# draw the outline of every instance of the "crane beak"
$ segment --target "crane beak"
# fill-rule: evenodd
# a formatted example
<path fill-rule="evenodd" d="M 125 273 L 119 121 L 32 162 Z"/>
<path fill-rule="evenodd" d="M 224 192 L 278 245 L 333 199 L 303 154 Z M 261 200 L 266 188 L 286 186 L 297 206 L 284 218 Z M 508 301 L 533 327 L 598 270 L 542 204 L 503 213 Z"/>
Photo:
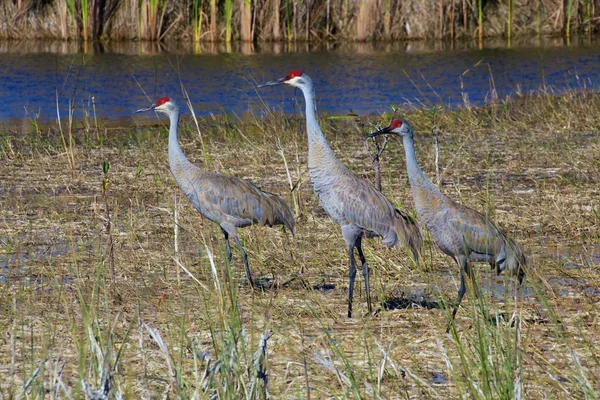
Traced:
<path fill-rule="evenodd" d="M 149 107 L 144 108 L 140 109 L 139 109 L 133 113 L 137 113 L 144 112 L 154 110 L 156 106 L 155 104 L 154 104 Z"/>
<path fill-rule="evenodd" d="M 385 134 L 389 134 L 391 131 L 390 127 L 388 125 L 388 127 L 381 129 L 368 135 L 367 138 L 373 138 L 377 136 Z"/>
<path fill-rule="evenodd" d="M 266 83 L 258 85 L 258 88 L 262 88 L 264 87 L 277 85 L 282 84 L 286 81 L 285 77 L 279 79 L 274 81 L 270 81 Z"/>

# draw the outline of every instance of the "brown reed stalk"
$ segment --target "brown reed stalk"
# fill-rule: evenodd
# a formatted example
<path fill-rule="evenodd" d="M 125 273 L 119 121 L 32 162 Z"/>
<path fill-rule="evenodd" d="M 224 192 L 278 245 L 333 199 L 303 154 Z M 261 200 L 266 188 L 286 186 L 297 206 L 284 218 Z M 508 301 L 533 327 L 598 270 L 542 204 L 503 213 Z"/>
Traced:
<path fill-rule="evenodd" d="M 273 23 L 272 38 L 274 41 L 278 41 L 281 39 L 280 26 L 280 0 L 273 0 Z"/>
<path fill-rule="evenodd" d="M 326 37 L 328 38 L 330 34 L 330 0 L 327 0 L 326 11 Z"/>
<path fill-rule="evenodd" d="M 298 37 L 297 33 L 298 23 L 298 1 L 294 0 L 293 3 L 293 36 L 294 40 Z"/>
<path fill-rule="evenodd" d="M 439 3 L 439 39 L 442 39 L 444 35 L 444 0 L 440 0 Z"/>
<path fill-rule="evenodd" d="M 369 2 L 368 0 L 357 0 L 355 11 L 357 16 L 356 19 L 356 41 L 363 42 L 367 40 L 368 24 L 370 19 L 369 12 L 368 8 Z"/>
<path fill-rule="evenodd" d="M 454 32 L 454 16 L 455 4 L 455 0 L 451 0 L 451 3 L 449 13 L 449 19 L 450 39 L 454 40 L 455 33 Z"/>
<path fill-rule="evenodd" d="M 241 5 L 240 34 L 240 40 L 244 42 L 252 42 L 252 31 L 251 27 L 252 19 L 252 0 L 240 0 Z"/>
<path fill-rule="evenodd" d="M 468 30 L 468 15 L 467 0 L 462 0 L 462 4 L 463 24 L 463 30 L 466 31 Z"/>
<path fill-rule="evenodd" d="M 61 34 L 61 39 L 65 40 L 69 38 L 69 23 L 68 12 L 67 1 L 60 1 L 57 3 L 57 13 L 59 17 Z"/>
<path fill-rule="evenodd" d="M 139 38 L 138 34 L 139 34 L 140 30 L 139 25 L 140 27 L 140 21 L 139 17 L 140 17 L 138 10 L 138 0 L 129 0 L 129 20 L 131 21 L 130 30 L 131 28 L 130 34 L 130 38 Z"/>
<path fill-rule="evenodd" d="M 482 48 L 483 44 L 483 0 L 477 0 L 478 18 L 478 40 L 479 48 Z"/>
<path fill-rule="evenodd" d="M 310 28 L 310 12 L 311 6 L 314 0 L 306 0 L 306 11 L 305 15 L 306 19 L 305 26 L 305 40 L 307 41 L 309 40 Z"/>
<path fill-rule="evenodd" d="M 384 22 L 384 39 L 389 40 L 391 36 L 390 31 L 391 33 L 391 11 L 390 0 L 385 0 Z"/>
<path fill-rule="evenodd" d="M 215 0 L 211 0 L 210 10 L 211 14 L 210 21 L 210 40 L 214 42 L 215 41 L 217 40 L 217 1 Z"/>

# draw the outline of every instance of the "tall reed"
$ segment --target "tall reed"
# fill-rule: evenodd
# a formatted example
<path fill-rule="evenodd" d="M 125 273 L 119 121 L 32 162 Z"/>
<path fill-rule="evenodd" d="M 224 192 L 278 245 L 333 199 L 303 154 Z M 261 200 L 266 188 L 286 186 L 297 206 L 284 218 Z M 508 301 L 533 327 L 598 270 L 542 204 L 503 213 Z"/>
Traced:
<path fill-rule="evenodd" d="M 369 6 L 371 2 L 367 0 L 358 0 L 357 8 L 356 31 L 356 41 L 366 41 L 367 39 L 369 23 L 372 17 L 369 12 Z"/>
<path fill-rule="evenodd" d="M 139 22 L 139 38 L 145 40 L 158 40 L 161 34 L 163 21 L 166 9 L 166 4 L 167 0 L 140 0 L 139 7 L 140 7 L 139 14 L 140 15 Z"/>
<path fill-rule="evenodd" d="M 218 36 L 217 33 L 217 0 L 211 0 L 210 7 L 210 40 L 212 41 L 216 41 Z"/>
<path fill-rule="evenodd" d="M 391 0 L 385 0 L 384 21 L 384 39 L 388 40 L 390 39 L 391 29 Z"/>
<path fill-rule="evenodd" d="M 514 0 L 502 1 L 503 7 L 494 6 L 483 0 L 428 0 L 419 5 L 420 0 L 343 0 L 339 1 L 323 0 L 187 0 L 183 1 L 153 0 L 24 0 L 18 10 L 12 1 L 10 6 L 0 10 L 0 17 L 14 22 L 10 29 L 0 29 L 0 38 L 7 37 L 14 38 L 44 35 L 44 30 L 52 37 L 70 39 L 73 27 L 77 26 L 77 34 L 84 40 L 96 39 L 102 36 L 118 39 L 160 40 L 164 38 L 189 39 L 195 42 L 223 40 L 230 43 L 234 38 L 249 42 L 259 39 L 266 40 L 279 40 L 346 39 L 362 41 L 374 38 L 395 39 L 408 36 L 412 38 L 453 38 L 461 34 L 477 36 L 480 43 L 486 33 L 506 36 L 509 42 L 513 42 L 515 33 L 540 32 L 542 27 L 571 36 L 580 16 L 583 21 L 575 28 L 592 31 L 600 25 L 593 0 L 562 0 L 558 13 L 540 13 L 542 0 L 519 3 L 519 19 L 515 20 Z M 506 20 L 504 28 L 484 31 L 484 19 L 497 22 L 500 15 Z M 556 22 L 557 15 L 562 15 L 562 25 Z M 33 13 L 34 19 L 22 17 Z"/>
<path fill-rule="evenodd" d="M 572 14 L 575 1 L 573 0 L 568 0 L 568 2 L 566 2 L 567 8 L 567 10 L 564 10 L 566 16 L 566 20 L 565 33 L 567 40 L 568 43 L 570 43 L 571 27 Z"/>
<path fill-rule="evenodd" d="M 511 46 L 512 30 L 513 10 L 513 0 L 507 0 L 508 15 L 507 16 L 507 44 L 510 49 Z"/>
<path fill-rule="evenodd" d="M 272 38 L 274 41 L 278 41 L 281 39 L 280 28 L 280 0 L 273 0 L 272 5 L 273 3 L 273 21 Z"/>
<path fill-rule="evenodd" d="M 202 35 L 202 23 L 203 17 L 202 4 L 202 0 L 194 0 L 193 9 L 193 38 L 195 43 L 199 42 Z"/>
<path fill-rule="evenodd" d="M 286 26 L 286 30 L 288 41 L 292 41 L 294 38 L 292 31 L 292 20 L 291 15 L 292 13 L 290 5 L 290 1 L 294 1 L 292 0 L 286 0 L 286 8 L 285 6 L 286 14 L 286 22 L 285 20 Z"/>
<path fill-rule="evenodd" d="M 232 36 L 232 32 L 231 21 L 233 9 L 232 8 L 232 0 L 225 0 L 225 41 L 227 42 L 231 42 Z"/>
<path fill-rule="evenodd" d="M 89 37 L 89 7 L 90 5 L 88 0 L 80 0 L 81 15 L 82 31 L 82 36 L 85 42 L 86 41 L 87 41 Z"/>
<path fill-rule="evenodd" d="M 253 40 L 252 33 L 252 0 L 240 0 L 241 4 L 241 19 L 240 23 L 241 27 L 240 34 L 240 40 L 244 42 L 250 42 Z"/>
<path fill-rule="evenodd" d="M 478 33 L 479 47 L 482 47 L 483 35 L 483 0 L 477 0 L 477 13 L 478 19 L 477 17 L 478 23 Z"/>

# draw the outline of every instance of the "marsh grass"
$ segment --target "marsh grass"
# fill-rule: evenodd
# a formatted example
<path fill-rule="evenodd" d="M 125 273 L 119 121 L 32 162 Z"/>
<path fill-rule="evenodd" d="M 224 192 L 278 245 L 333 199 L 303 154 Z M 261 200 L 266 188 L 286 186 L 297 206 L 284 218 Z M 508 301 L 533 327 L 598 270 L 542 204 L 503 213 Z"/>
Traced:
<path fill-rule="evenodd" d="M 0 20 L 7 21 L 0 33 L 0 37 L 12 39 L 59 39 L 66 40 L 83 39 L 85 48 L 89 40 L 132 40 L 157 41 L 168 39 L 197 42 L 201 40 L 230 42 L 234 40 L 249 41 L 345 40 L 410 39 L 470 39 L 477 36 L 481 45 L 484 36 L 501 37 L 508 35 L 509 44 L 514 36 L 539 33 L 554 34 L 565 33 L 568 40 L 574 32 L 598 30 L 598 11 L 591 0 L 557 2 L 553 0 L 541 0 L 530 2 L 485 2 L 481 0 L 444 1 L 440 0 L 383 0 L 379 1 L 347 0 L 338 1 L 324 0 L 297 1 L 285 0 L 213 0 L 209 1 L 189 0 L 177 1 L 157 0 L 46 0 L 42 1 L 6 2 L 0 10 Z M 200 35 L 204 21 L 203 15 L 210 15 L 209 27 L 210 35 Z"/>
<path fill-rule="evenodd" d="M 196 164 L 252 180 L 267 190 L 288 196 L 292 184 L 298 209 L 296 238 L 278 229 L 251 227 L 241 233 L 253 273 L 268 284 L 256 292 L 247 285 L 238 252 L 229 266 L 219 227 L 201 218 L 181 195 L 168 170 L 166 123 L 144 121 L 131 127 L 90 130 L 82 121 L 73 121 L 73 148 L 77 156 L 77 171 L 73 175 L 57 127 L 40 127 L 35 140 L 7 126 L 0 131 L 3 166 L 0 175 L 0 286 L 0 327 L 5 334 L 0 342 L 0 391 L 4 397 L 107 398 L 267 398 L 403 398 L 597 398 L 600 390 L 598 303 L 600 299 L 598 189 L 600 174 L 597 122 L 600 99 L 594 92 L 574 92 L 559 96 L 544 92 L 478 108 L 436 111 L 441 190 L 456 200 L 484 212 L 524 245 L 534 268 L 525 280 L 524 302 L 514 302 L 514 278 L 495 275 L 485 264 L 474 267 L 482 296 L 467 295 L 448 336 L 446 332 L 458 286 L 458 268 L 427 239 L 424 266 L 414 267 L 403 249 L 387 249 L 377 240 L 366 241 L 365 254 L 372 268 L 372 296 L 380 301 L 405 300 L 406 306 L 387 311 L 376 305 L 376 315 L 367 318 L 362 279 L 357 286 L 355 319 L 345 318 L 348 263 L 339 228 L 326 216 L 312 192 L 306 169 L 306 140 L 302 121 L 269 111 L 262 118 L 183 118 L 180 138 L 184 151 Z M 372 148 L 363 142 L 369 127 L 389 121 L 390 116 L 369 116 L 358 120 L 322 118 L 321 124 L 337 155 L 362 178 L 372 180 Z M 401 143 L 392 137 L 380 158 L 383 193 L 406 210 L 412 209 Z M 416 131 L 417 156 L 429 178 L 436 176 L 431 111 L 400 108 L 395 112 L 411 121 Z M 114 280 L 106 228 L 109 208 L 114 251 Z M 174 196 L 180 198 L 174 219 Z M 184 268 L 177 279 L 177 261 Z M 111 183 L 102 194 L 105 179 Z"/>

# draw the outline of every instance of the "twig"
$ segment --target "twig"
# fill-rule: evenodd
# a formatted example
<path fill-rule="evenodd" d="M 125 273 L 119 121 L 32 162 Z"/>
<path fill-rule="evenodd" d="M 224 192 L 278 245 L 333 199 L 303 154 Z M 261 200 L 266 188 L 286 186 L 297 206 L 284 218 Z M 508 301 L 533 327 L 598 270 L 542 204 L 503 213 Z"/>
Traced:
<path fill-rule="evenodd" d="M 435 160 L 436 180 L 436 184 L 439 188 L 441 181 L 441 180 L 439 168 L 439 147 L 438 132 L 436 122 L 435 124 L 435 120 L 432 129 L 432 131 L 434 139 L 435 155 Z"/>
<path fill-rule="evenodd" d="M 375 141 L 376 149 L 377 151 L 372 160 L 372 167 L 375 173 L 375 181 L 377 190 L 381 192 L 382 188 L 382 181 L 380 167 L 380 157 L 387 145 L 389 137 L 385 135 L 382 147 L 381 147 L 376 139 Z"/>

